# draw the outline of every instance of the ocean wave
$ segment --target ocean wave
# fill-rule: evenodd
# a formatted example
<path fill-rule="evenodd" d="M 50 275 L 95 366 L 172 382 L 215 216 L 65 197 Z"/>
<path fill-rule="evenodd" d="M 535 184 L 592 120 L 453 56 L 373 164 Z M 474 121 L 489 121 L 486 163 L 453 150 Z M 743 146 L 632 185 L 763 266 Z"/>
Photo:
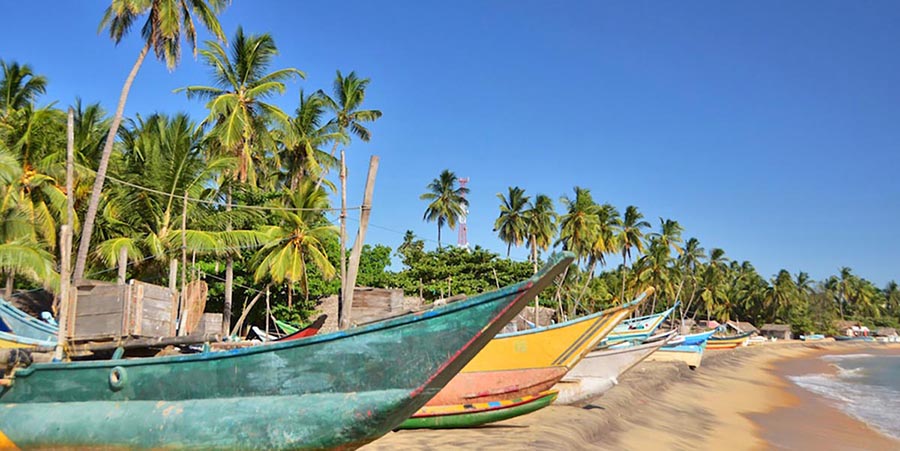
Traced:
<path fill-rule="evenodd" d="M 859 354 L 847 354 L 827 355 L 820 357 L 824 360 L 829 361 L 837 361 L 853 359 L 867 358 L 876 357 L 872 354 L 861 353 Z"/>
<path fill-rule="evenodd" d="M 824 397 L 841 410 L 853 417 L 871 426 L 884 434 L 900 440 L 900 423 L 897 419 L 896 412 L 900 411 L 900 392 L 885 387 L 875 386 L 848 381 L 839 376 L 824 374 L 813 374 L 788 377 L 797 385 L 809 391 Z"/>
<path fill-rule="evenodd" d="M 866 374 L 865 368 L 861 367 L 851 368 L 845 368 L 840 365 L 836 364 L 831 364 L 832 367 L 836 369 L 838 377 L 843 379 L 858 378 L 865 376 Z"/>

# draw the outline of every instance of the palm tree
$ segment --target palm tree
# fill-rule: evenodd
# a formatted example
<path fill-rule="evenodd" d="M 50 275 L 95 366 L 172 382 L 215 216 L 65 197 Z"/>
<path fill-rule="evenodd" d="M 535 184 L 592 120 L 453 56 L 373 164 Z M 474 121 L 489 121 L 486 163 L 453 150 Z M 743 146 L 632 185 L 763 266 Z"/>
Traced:
<path fill-rule="evenodd" d="M 53 271 L 54 263 L 52 256 L 44 247 L 52 248 L 55 243 L 46 237 L 48 230 L 55 239 L 55 228 L 46 226 L 46 224 L 55 225 L 46 205 L 42 203 L 41 191 L 52 190 L 55 185 L 47 182 L 46 177 L 34 174 L 28 176 L 14 155 L 0 141 L 0 196 L 3 200 L 0 204 L 0 270 L 6 273 L 6 282 L 5 295 L 8 299 L 12 294 L 14 277 L 18 273 L 49 288 L 58 283 L 58 274 Z M 32 197 L 28 190 L 32 190 L 38 196 Z M 34 178 L 42 178 L 43 182 L 37 182 Z"/>
<path fill-rule="evenodd" d="M 337 239 L 337 231 L 324 217 L 321 211 L 329 207 L 328 197 L 324 190 L 317 188 L 311 179 L 304 179 L 296 190 L 286 194 L 285 201 L 289 209 L 276 210 L 277 224 L 263 228 L 262 232 L 266 243 L 254 256 L 251 266 L 256 268 L 254 275 L 256 282 L 267 278 L 277 284 L 299 282 L 302 291 L 308 298 L 307 265 L 311 262 L 322 273 L 326 280 L 335 277 L 335 268 L 328 259 L 325 249 L 325 241 Z"/>
<path fill-rule="evenodd" d="M 306 96 L 301 89 L 300 96 L 300 104 L 290 122 L 289 126 L 284 132 L 281 140 L 283 147 L 279 159 L 285 170 L 288 181 L 286 185 L 292 190 L 296 190 L 301 180 L 306 177 L 317 178 L 338 164 L 337 160 L 321 148 L 330 142 L 348 142 L 346 136 L 339 131 L 336 122 L 325 122 L 323 118 L 326 110 L 326 98 L 317 92 Z"/>
<path fill-rule="evenodd" d="M 441 247 L 441 229 L 445 224 L 451 229 L 455 228 L 458 220 L 463 215 L 468 202 L 464 196 L 470 192 L 468 188 L 457 186 L 458 179 L 456 174 L 445 168 L 438 177 L 432 180 L 426 187 L 428 191 L 420 196 L 421 200 L 430 201 L 422 218 L 428 222 L 437 222 L 438 233 L 437 237 L 439 250 Z"/>
<path fill-rule="evenodd" d="M 579 262 L 589 258 L 597 238 L 599 223 L 599 213 L 600 207 L 594 202 L 589 189 L 576 187 L 574 200 L 564 196 L 560 199 L 566 209 L 566 213 L 560 218 L 560 231 L 557 244 L 562 244 L 563 249 L 574 253 Z"/>
<path fill-rule="evenodd" d="M 839 299 L 838 299 L 840 311 L 841 319 L 844 320 L 844 306 L 847 302 L 848 297 L 851 291 L 852 282 L 855 277 L 852 273 L 852 270 L 848 267 L 842 267 L 839 272 L 840 276 L 838 287 L 839 291 Z"/>
<path fill-rule="evenodd" d="M 130 186 L 118 185 L 109 192 L 103 215 L 112 230 L 109 237 L 97 247 L 96 256 L 108 266 L 114 266 L 121 248 L 127 249 L 129 258 L 138 260 L 147 255 L 166 263 L 177 255 L 182 246 L 181 235 L 182 194 L 186 193 L 192 199 L 210 199 L 213 194 L 209 188 L 218 173 L 234 166 L 234 159 L 226 157 L 207 158 L 202 149 L 203 129 L 191 121 L 186 114 L 170 116 L 155 114 L 145 119 L 139 116 L 127 124 L 120 134 L 122 138 L 121 174 L 116 175 L 126 181 L 166 193 L 168 195 L 151 195 Z M 188 251 L 202 255 L 224 253 L 229 247 L 253 245 L 259 242 L 259 236 L 251 231 L 234 231 L 218 232 L 191 228 L 184 231 Z M 186 213 L 192 222 L 199 219 L 200 205 L 190 202 Z"/>
<path fill-rule="evenodd" d="M 552 199 L 545 195 L 539 194 L 535 197 L 530 209 L 525 211 L 526 229 L 528 240 L 528 246 L 531 251 L 531 258 L 536 274 L 538 267 L 539 251 L 547 251 L 551 246 L 556 230 L 556 224 L 558 217 L 553 205 Z"/>
<path fill-rule="evenodd" d="M 690 281 L 691 293 L 686 303 L 682 303 L 681 312 L 682 320 L 686 312 L 690 312 L 698 286 L 697 281 L 697 268 L 706 257 L 705 249 L 701 247 L 697 239 L 692 237 L 686 241 L 683 252 L 678 258 L 678 270 L 681 279 L 673 301 L 680 300 L 682 291 L 686 282 Z"/>
<path fill-rule="evenodd" d="M 123 86 L 102 152 L 83 225 L 82 234 L 73 272 L 73 279 L 82 279 L 88 256 L 93 229 L 107 170 L 115 139 L 124 114 L 124 109 L 131 86 L 148 52 L 152 49 L 158 59 L 163 60 L 171 71 L 180 60 L 182 36 L 196 53 L 197 34 L 195 19 L 200 21 L 217 39 L 224 41 L 225 37 L 216 16 L 227 4 L 228 0 L 114 0 L 106 10 L 100 24 L 100 29 L 108 28 L 111 39 L 118 45 L 142 15 L 148 16 L 141 30 L 144 45 Z"/>
<path fill-rule="evenodd" d="M 659 218 L 660 224 L 660 232 L 648 234 L 652 238 L 657 238 L 664 247 L 674 249 L 679 255 L 683 252 L 683 248 L 680 246 L 683 242 L 682 235 L 684 228 L 675 220 Z"/>
<path fill-rule="evenodd" d="M 323 98 L 326 107 L 330 109 L 335 116 L 329 123 L 337 127 L 339 133 L 346 136 L 348 130 L 364 142 L 368 142 L 371 138 L 371 133 L 365 125 L 365 123 L 373 122 L 382 116 L 382 112 L 378 110 L 365 110 L 361 109 L 366 93 L 370 79 L 366 78 L 359 78 L 353 70 L 345 77 L 338 70 L 332 88 L 334 97 L 329 96 L 320 90 L 317 94 Z M 339 141 L 335 139 L 330 157 L 334 158 Z M 325 172 L 320 175 L 317 185 L 321 185 Z"/>
<path fill-rule="evenodd" d="M 618 232 L 617 239 L 623 260 L 623 269 L 621 298 L 625 300 L 625 282 L 627 259 L 631 257 L 632 247 L 639 252 L 643 252 L 644 248 L 643 240 L 644 236 L 643 230 L 650 227 L 649 222 L 643 220 L 643 215 L 638 210 L 636 206 L 628 206 L 623 216 L 621 224 Z"/>
<path fill-rule="evenodd" d="M 289 118 L 279 107 L 265 101 L 271 96 L 284 93 L 286 89 L 285 82 L 296 77 L 305 77 L 302 72 L 294 68 L 281 69 L 268 72 L 273 59 L 277 54 L 277 48 L 272 37 L 267 34 L 246 36 L 239 26 L 228 50 L 218 42 L 207 41 L 200 53 L 203 60 L 213 71 L 213 86 L 191 86 L 175 91 L 184 91 L 189 98 L 197 97 L 208 100 L 207 107 L 210 112 L 205 122 L 213 125 L 209 133 L 210 147 L 214 154 L 231 156 L 239 160 L 236 169 L 229 172 L 229 180 L 225 181 L 226 191 L 226 211 L 231 211 L 232 197 L 232 182 L 248 182 L 253 187 L 256 183 L 256 172 L 254 168 L 254 160 L 263 158 L 265 149 L 275 149 L 275 143 L 268 127 L 273 121 L 286 129 L 289 125 Z M 230 327 L 232 300 L 234 254 L 226 254 L 226 265 L 223 322 Z M 226 228 L 232 228 L 229 221 Z"/>
<path fill-rule="evenodd" d="M 883 291 L 886 301 L 886 308 L 889 315 L 896 316 L 900 310 L 900 287 L 897 282 L 892 280 L 888 283 Z"/>
<path fill-rule="evenodd" d="M 202 60 L 212 69 L 214 86 L 195 85 L 179 89 L 175 92 L 185 92 L 188 98 L 199 98 L 208 100 L 209 115 L 204 122 L 212 125 L 209 135 L 223 154 L 237 158 L 239 164 L 232 176 L 238 181 L 255 185 L 256 179 L 254 168 L 255 161 L 264 158 L 264 149 L 274 149 L 275 145 L 268 127 L 273 121 L 286 128 L 289 126 L 290 118 L 280 108 L 266 101 L 269 97 L 286 92 L 286 82 L 296 77 L 303 78 L 305 74 L 296 68 L 287 68 L 268 72 L 273 59 L 278 53 L 274 39 L 268 34 L 246 35 L 239 26 L 227 50 L 219 42 L 207 41 L 200 53 Z"/>
<path fill-rule="evenodd" d="M 517 247 L 524 243 L 528 234 L 528 225 L 526 216 L 526 212 L 530 205 L 530 197 L 525 195 L 525 191 L 521 188 L 517 186 L 508 188 L 508 198 L 501 193 L 496 193 L 501 202 L 500 209 L 500 213 L 494 224 L 494 231 L 498 232 L 500 240 L 507 244 L 507 258 L 509 258 L 511 248 L 514 244 Z"/>
<path fill-rule="evenodd" d="M 15 62 L 8 63 L 0 59 L 0 69 L 2 69 L 2 78 L 0 78 L 0 120 L 8 117 L 12 111 L 27 107 L 31 107 L 39 95 L 44 94 L 46 90 L 47 79 L 43 76 L 35 74 L 31 66 L 26 64 L 20 65 Z"/>

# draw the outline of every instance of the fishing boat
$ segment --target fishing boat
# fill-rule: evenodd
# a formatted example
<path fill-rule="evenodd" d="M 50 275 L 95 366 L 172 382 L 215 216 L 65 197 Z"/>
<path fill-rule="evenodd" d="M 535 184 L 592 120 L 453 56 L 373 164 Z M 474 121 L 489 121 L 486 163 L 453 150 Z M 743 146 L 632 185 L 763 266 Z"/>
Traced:
<path fill-rule="evenodd" d="M 546 391 L 536 395 L 501 401 L 448 406 L 424 407 L 411 417 L 402 423 L 399 429 L 418 429 L 425 428 L 436 429 L 473 427 L 504 420 L 527 414 L 548 406 L 557 398 L 557 391 Z"/>
<path fill-rule="evenodd" d="M 703 354 L 708 344 L 708 339 L 715 331 L 710 331 L 702 333 L 689 335 L 684 337 L 684 341 L 675 345 L 667 345 L 660 348 L 645 360 L 649 361 L 680 362 L 686 363 L 691 370 L 695 369 L 700 366 Z"/>
<path fill-rule="evenodd" d="M 47 340 L 38 340 L 20 336 L 6 332 L 0 332 L 0 349 L 5 348 L 20 348 L 24 349 L 39 348 L 48 348 L 55 347 L 57 343 L 54 339 L 53 341 Z M 0 449 L 4 449 L 1 446 Z"/>
<path fill-rule="evenodd" d="M 624 343 L 602 350 L 591 351 L 553 388 L 559 391 L 558 404 L 571 404 L 595 398 L 601 395 L 616 385 L 620 376 L 652 354 L 675 337 L 675 330 L 655 340 L 644 343 Z"/>
<path fill-rule="evenodd" d="M 4 327 L 0 327 L 0 331 L 9 333 L 24 339 L 36 340 L 42 342 L 50 341 L 55 342 L 57 338 L 58 331 L 57 327 L 46 322 L 29 315 L 16 307 L 5 299 L 0 298 L 0 322 Z"/>
<path fill-rule="evenodd" d="M 277 339 L 277 341 L 289 341 L 314 336 L 320 331 L 326 320 L 326 315 L 321 315 L 312 323 L 304 328 L 298 329 L 291 333 Z"/>
<path fill-rule="evenodd" d="M 329 334 L 226 351 L 149 358 L 36 364 L 18 369 L 3 379 L 4 390 L 0 393 L 0 445 L 28 448 L 113 448 L 292 449 L 354 448 L 366 444 L 400 425 L 437 393 L 510 321 L 573 260 L 571 252 L 557 256 L 533 278 L 508 287 L 428 310 Z"/>
<path fill-rule="evenodd" d="M 641 317 L 628 319 L 619 324 L 609 335 L 603 343 L 611 344 L 628 341 L 645 341 L 659 328 L 662 323 L 677 307 L 680 302 L 676 302 L 674 306 L 662 312 Z"/>
<path fill-rule="evenodd" d="M 652 289 L 643 293 L 632 302 L 562 323 L 510 333 L 497 335 L 450 383 L 426 405 L 430 406 L 466 404 L 514 399 L 539 393 L 551 388 L 613 329 L 624 318 L 646 298 Z"/>
<path fill-rule="evenodd" d="M 317 334 L 322 327 L 326 319 L 327 315 L 322 315 L 309 325 L 303 328 L 295 328 L 287 323 L 277 320 L 275 321 L 291 328 L 292 332 L 288 334 L 280 336 L 267 333 L 257 326 L 253 326 L 252 329 L 257 336 L 264 342 L 275 341 L 289 341 L 312 336 Z M 279 327 L 280 329 L 284 330 L 280 324 Z"/>
<path fill-rule="evenodd" d="M 742 334 L 722 337 L 714 335 L 711 336 L 707 345 L 707 349 L 714 350 L 733 349 L 742 346 L 746 346 L 753 332 L 747 332 Z"/>
<path fill-rule="evenodd" d="M 852 336 L 854 337 L 846 336 L 835 336 L 835 341 L 855 341 L 874 342 L 876 338 L 869 336 Z"/>

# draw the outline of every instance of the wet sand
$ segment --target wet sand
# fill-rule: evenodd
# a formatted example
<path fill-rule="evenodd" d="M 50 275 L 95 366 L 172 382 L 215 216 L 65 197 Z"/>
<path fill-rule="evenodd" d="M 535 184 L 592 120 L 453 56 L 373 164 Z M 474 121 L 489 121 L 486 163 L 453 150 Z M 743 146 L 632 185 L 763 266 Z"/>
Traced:
<path fill-rule="evenodd" d="M 756 415 L 751 418 L 761 426 L 761 437 L 769 443 L 773 449 L 796 450 L 802 449 L 835 450 L 855 449 L 860 450 L 893 450 L 900 449 L 900 441 L 884 436 L 864 423 L 844 413 L 827 400 L 792 383 L 788 383 L 785 396 L 790 402 L 789 406 L 776 409 L 763 415 Z M 900 350 L 897 346 L 871 346 L 851 349 L 829 348 L 801 358 L 779 362 L 774 373 L 787 382 L 787 376 L 814 374 L 836 374 L 836 368 L 819 357 L 825 354 L 843 354 L 864 351 L 871 354 L 897 354 Z"/>
<path fill-rule="evenodd" d="M 362 449 L 369 450 L 422 449 L 591 449 L 632 450 L 655 449 L 688 450 L 723 448 L 741 449 L 900 449 L 900 443 L 883 436 L 789 382 L 779 371 L 786 362 L 804 361 L 816 366 L 821 362 L 810 358 L 825 353 L 858 352 L 863 349 L 888 347 L 880 344 L 859 343 L 782 343 L 730 350 L 708 351 L 700 368 L 693 372 L 682 364 L 655 362 L 642 363 L 621 378 L 619 384 L 602 397 L 580 406 L 551 406 L 532 414 L 479 428 L 451 430 L 418 430 L 393 432 Z M 807 367 L 803 371 L 822 369 Z"/>

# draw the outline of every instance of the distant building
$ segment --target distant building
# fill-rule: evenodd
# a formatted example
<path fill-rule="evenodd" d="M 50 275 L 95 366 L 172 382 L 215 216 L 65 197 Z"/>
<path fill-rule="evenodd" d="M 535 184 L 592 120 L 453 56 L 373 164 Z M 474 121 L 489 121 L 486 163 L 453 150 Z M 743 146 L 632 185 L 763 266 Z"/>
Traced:
<path fill-rule="evenodd" d="M 836 322 L 836 327 L 842 336 L 852 337 L 869 336 L 871 332 L 869 328 L 857 321 L 841 320 Z"/>
<path fill-rule="evenodd" d="M 899 336 L 897 332 L 894 328 L 886 327 L 881 327 L 875 330 L 875 337 L 894 337 Z"/>
<path fill-rule="evenodd" d="M 791 325 L 777 324 L 765 324 L 760 330 L 760 335 L 761 335 L 767 338 L 775 338 L 783 340 L 788 340 L 792 339 Z"/>

